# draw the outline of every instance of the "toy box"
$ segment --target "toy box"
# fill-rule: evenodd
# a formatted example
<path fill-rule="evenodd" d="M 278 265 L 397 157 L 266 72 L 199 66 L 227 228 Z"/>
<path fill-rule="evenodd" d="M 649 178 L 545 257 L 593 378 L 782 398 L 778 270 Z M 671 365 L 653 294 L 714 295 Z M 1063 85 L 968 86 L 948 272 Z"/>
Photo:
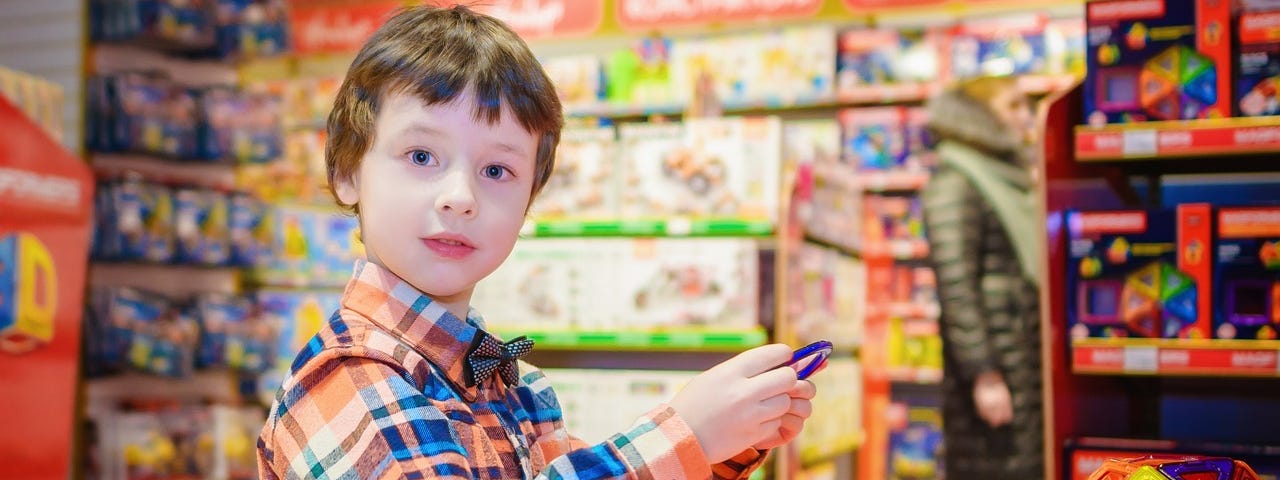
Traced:
<path fill-rule="evenodd" d="M 95 291 L 92 295 L 97 321 L 102 322 L 96 330 L 106 335 L 100 348 L 92 349 L 103 356 L 97 359 L 109 366 L 103 370 L 113 371 L 120 366 L 126 365 L 138 370 L 159 375 L 177 377 L 188 376 L 195 367 L 194 359 L 198 338 L 198 327 L 191 318 L 181 314 L 169 301 L 160 295 L 132 288 L 120 287 Z"/>
<path fill-rule="evenodd" d="M 941 36 L 939 32 L 932 30 L 885 29 L 858 29 L 841 32 L 838 42 L 837 79 L 838 91 L 845 93 L 861 88 L 884 85 L 933 81 L 939 79 L 940 67 L 938 58 Z"/>
<path fill-rule="evenodd" d="M 862 369 L 858 361 L 852 358 L 831 358 L 823 369 L 809 379 L 824 395 L 812 398 L 812 415 L 795 441 L 800 450 L 801 457 L 809 458 L 820 452 L 830 451 L 832 445 L 838 445 L 847 442 L 852 438 L 860 438 L 864 434 L 862 416 L 863 412 Z"/>
<path fill-rule="evenodd" d="M 544 59 L 541 63 L 548 76 L 552 81 L 563 105 L 570 108 L 577 106 L 589 106 L 601 100 L 604 94 L 604 85 L 601 59 L 594 55 L 570 55 Z"/>
<path fill-rule="evenodd" d="M 758 322 L 757 288 L 759 280 L 759 269 L 756 243 L 752 240 L 732 239 L 709 239 L 693 240 L 663 239 L 655 242 L 632 242 L 625 251 L 622 263 L 617 266 L 621 282 L 615 281 L 609 288 L 615 288 L 623 295 L 615 300 L 622 308 L 620 321 L 625 328 L 649 329 L 657 327 L 710 327 L 720 329 L 752 329 Z"/>
<path fill-rule="evenodd" d="M 1280 3 L 1273 0 L 1245 2 L 1235 25 L 1235 47 L 1237 51 L 1235 57 L 1235 113 L 1241 116 L 1277 115 L 1280 111 L 1280 41 Z"/>
<path fill-rule="evenodd" d="M 616 250 L 616 241 L 600 241 L 589 244 L 576 240 L 538 239 L 518 242 L 513 251 L 498 269 L 477 286 L 472 302 L 488 324 L 507 328 L 556 329 L 575 328 L 586 329 L 611 327 L 612 311 L 582 311 L 581 298 L 595 294 L 609 296 L 609 292 L 591 290 L 592 285 L 583 281 L 585 261 L 594 261 L 597 269 L 612 270 L 613 263 L 608 260 L 608 250 Z"/>
<path fill-rule="evenodd" d="M 1232 114 L 1228 103 L 1231 98 L 1230 2 L 1218 0 L 1104 0 L 1086 4 L 1088 78 L 1085 83 L 1084 114 L 1089 125 L 1148 121 L 1227 117 Z"/>
<path fill-rule="evenodd" d="M 759 74 L 748 77 L 748 98 L 786 104 L 802 100 L 828 99 L 835 93 L 836 33 L 832 26 L 812 26 L 783 28 L 763 32 L 759 38 L 760 49 L 745 49 L 741 51 L 759 57 Z M 749 44 L 741 48 L 750 48 Z"/>
<path fill-rule="evenodd" d="M 181 263 L 215 266 L 225 264 L 230 257 L 228 208 L 226 195 L 218 191 L 195 188 L 179 188 L 174 191 L 174 212 L 175 260 Z"/>
<path fill-rule="evenodd" d="M 230 87 L 211 87 L 204 90 L 201 96 L 201 102 L 205 118 L 202 151 L 203 158 L 214 160 L 230 159 L 242 163 L 262 163 L 278 158 L 283 152 L 283 133 L 281 129 L 281 101 L 279 97 L 265 93 L 249 92 Z"/>
<path fill-rule="evenodd" d="M 236 266 L 249 267 L 265 266 L 272 254 L 271 247 L 271 209 L 267 204 L 249 195 L 242 193 L 235 193 L 230 196 L 228 207 L 230 255 L 229 263 Z"/>
<path fill-rule="evenodd" d="M 47 344 L 54 336 L 54 313 L 56 309 L 56 295 L 50 294 L 57 291 L 57 275 L 49 249 L 32 233 L 11 233 L 0 237 L 0 350 L 15 354 L 27 352 L 40 345 Z"/>
<path fill-rule="evenodd" d="M 144 182 L 134 178 L 117 181 L 109 181 L 98 184 L 107 197 L 98 205 L 104 209 L 94 213 L 102 240 L 99 250 L 105 259 L 128 261 L 168 262 L 172 259 L 175 251 L 173 202 L 171 190 L 163 185 Z"/>
<path fill-rule="evenodd" d="M 200 328 L 200 342 L 196 357 L 196 364 L 202 368 L 220 368 L 229 366 L 228 353 L 229 338 L 231 334 L 231 325 L 243 323 L 245 317 L 249 315 L 250 306 L 243 298 L 222 294 L 204 294 L 197 297 L 190 307 L 189 315 L 197 320 Z"/>
<path fill-rule="evenodd" d="M 1086 72 L 1086 30 L 1084 21 L 1077 17 L 1050 20 L 1047 27 L 1046 36 L 1047 69 L 1045 73 L 1053 75 L 1060 75 L 1067 74 L 1077 76 L 1083 76 Z"/>
<path fill-rule="evenodd" d="M 880 171 L 901 169 L 907 166 L 907 140 L 904 125 L 904 110 L 899 107 L 875 107 L 842 110 L 839 114 L 842 131 L 842 147 L 844 161 L 863 171 Z"/>
<path fill-rule="evenodd" d="M 578 219 L 618 219 L 618 193 L 621 188 L 619 181 L 621 177 L 617 146 L 614 131 L 611 127 L 588 129 L 567 129 L 562 133 L 553 174 L 530 210 L 539 219 L 567 217 Z"/>
<path fill-rule="evenodd" d="M 1255 339 L 1272 340 L 1280 338 L 1280 207 L 1223 207 L 1217 211 L 1215 272 L 1214 281 L 1215 311 L 1213 332 L 1214 338 L 1233 339 Z"/>
<path fill-rule="evenodd" d="M 544 373 L 556 392 L 561 405 L 566 429 L 582 440 L 589 442 L 601 442 L 618 433 L 627 431 L 635 420 L 657 405 L 670 401 L 674 396 L 698 372 L 643 370 L 619 370 L 545 369 Z"/>
<path fill-rule="evenodd" d="M 943 450 L 942 413 L 940 403 L 937 399 L 924 397 L 898 398 L 890 405 L 887 412 L 889 432 L 888 449 L 887 478 L 895 480 L 939 478 L 944 470 L 943 465 Z"/>
<path fill-rule="evenodd" d="M 345 285 L 350 278 L 354 261 L 364 256 L 363 246 L 358 239 L 359 224 L 355 217 L 341 214 L 325 209 L 293 206 L 273 208 L 271 217 L 272 250 L 275 254 L 267 266 L 258 272 L 263 283 L 270 286 L 315 287 L 340 287 Z"/>
<path fill-rule="evenodd" d="M 620 129 L 624 153 L 623 168 L 624 181 L 621 210 L 623 218 L 668 218 L 676 216 L 774 220 L 777 214 L 781 153 L 781 123 L 776 117 L 697 119 L 679 125 L 627 124 Z"/>
<path fill-rule="evenodd" d="M 863 241 L 867 244 L 883 244 L 893 241 L 925 241 L 923 206 L 919 197 L 909 197 L 889 195 L 872 194 L 865 197 L 863 201 L 864 222 L 862 227 Z"/>
<path fill-rule="evenodd" d="M 257 301 L 267 322 L 277 334 L 277 342 L 274 348 L 276 352 L 276 368 L 286 370 L 293 361 L 295 357 L 340 307 L 341 291 L 264 290 L 257 294 Z"/>
<path fill-rule="evenodd" d="M 1071 337 L 1210 338 L 1212 251 L 1211 252 L 1212 216 L 1209 204 L 1183 204 L 1174 209 L 1147 211 L 1138 210 L 1118 211 L 1069 212 L 1066 218 L 1070 243 L 1068 261 L 1067 314 Z"/>
<path fill-rule="evenodd" d="M 1122 480 L 1126 479 L 1141 480 L 1181 480 L 1206 479 L 1259 480 L 1258 476 L 1248 465 L 1243 462 L 1226 458 L 1174 455 L 1149 455 L 1141 457 L 1109 460 L 1089 477 L 1090 480 Z"/>
<path fill-rule="evenodd" d="M 216 18 L 216 39 L 218 56 L 224 58 L 239 58 L 243 59 L 273 56 L 284 52 L 287 45 L 286 26 L 287 22 L 285 3 L 281 0 L 216 0 L 217 13 Z"/>
<path fill-rule="evenodd" d="M 1046 42 L 1047 18 L 1037 13 L 980 20 L 967 21 L 957 26 L 950 40 L 950 73 L 955 78 L 967 78 L 981 76 L 1003 76 L 1047 73 L 1048 68 Z"/>
<path fill-rule="evenodd" d="M 757 33 L 682 39 L 673 42 L 671 50 L 671 86 L 678 101 L 687 102 L 694 100 L 698 85 L 706 78 L 714 88 L 714 94 L 719 101 L 725 103 L 743 103 L 753 98 L 761 69 L 762 55 L 755 53 L 763 49 L 763 41 Z"/>

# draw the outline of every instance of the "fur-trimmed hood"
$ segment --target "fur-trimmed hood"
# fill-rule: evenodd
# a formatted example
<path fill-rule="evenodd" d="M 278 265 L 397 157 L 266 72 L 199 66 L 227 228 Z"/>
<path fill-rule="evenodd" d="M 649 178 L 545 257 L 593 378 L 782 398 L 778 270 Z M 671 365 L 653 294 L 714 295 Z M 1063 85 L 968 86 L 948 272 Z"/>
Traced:
<path fill-rule="evenodd" d="M 1005 132 L 1002 123 L 986 106 L 954 89 L 948 89 L 928 100 L 926 107 L 929 119 L 928 126 L 936 141 L 955 141 L 977 149 L 1002 159 L 1011 160 L 1017 158 L 1021 152 L 1022 145 L 1012 136 Z"/>

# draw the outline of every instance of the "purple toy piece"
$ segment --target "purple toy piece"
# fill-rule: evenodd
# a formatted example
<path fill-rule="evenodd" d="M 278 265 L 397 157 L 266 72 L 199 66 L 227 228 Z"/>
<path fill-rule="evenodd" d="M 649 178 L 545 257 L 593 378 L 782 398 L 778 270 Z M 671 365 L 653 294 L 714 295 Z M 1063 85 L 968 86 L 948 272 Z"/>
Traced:
<path fill-rule="evenodd" d="M 1123 282 L 1118 280 L 1091 280 L 1081 282 L 1078 289 L 1077 309 L 1081 323 L 1092 325 L 1113 325 L 1123 323 L 1121 313 L 1124 307 L 1122 303 Z"/>
<path fill-rule="evenodd" d="M 1270 322 L 1272 309 L 1272 282 L 1263 280 L 1252 279 L 1232 280 L 1227 284 L 1225 302 L 1223 307 L 1229 323 L 1241 326 L 1257 326 L 1264 325 Z"/>
<path fill-rule="evenodd" d="M 1221 458 L 1210 458 L 1212 459 L 1197 460 L 1166 464 L 1159 466 L 1159 470 L 1171 479 L 1185 479 L 1184 474 L 1208 473 L 1217 473 L 1217 480 L 1231 480 L 1231 475 L 1235 467 L 1234 463 L 1231 459 Z"/>

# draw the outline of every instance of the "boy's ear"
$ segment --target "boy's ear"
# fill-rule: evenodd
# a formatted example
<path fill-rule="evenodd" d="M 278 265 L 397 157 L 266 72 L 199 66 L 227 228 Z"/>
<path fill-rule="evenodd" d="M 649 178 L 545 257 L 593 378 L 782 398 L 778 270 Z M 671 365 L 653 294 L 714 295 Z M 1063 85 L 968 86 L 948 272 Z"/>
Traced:
<path fill-rule="evenodd" d="M 359 173 L 358 171 L 346 176 L 339 176 L 335 178 L 333 188 L 338 199 L 343 205 L 352 206 L 358 204 L 359 200 L 358 177 Z"/>

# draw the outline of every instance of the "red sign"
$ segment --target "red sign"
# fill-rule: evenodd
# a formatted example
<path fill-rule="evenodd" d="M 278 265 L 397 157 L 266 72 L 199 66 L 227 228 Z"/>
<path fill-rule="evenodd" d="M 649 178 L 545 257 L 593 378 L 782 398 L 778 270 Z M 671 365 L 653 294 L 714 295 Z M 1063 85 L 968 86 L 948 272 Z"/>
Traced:
<path fill-rule="evenodd" d="M 1095 345 L 1078 345 L 1073 348 L 1073 370 L 1079 373 L 1125 373 L 1162 375 L 1275 376 L 1280 375 L 1280 356 L 1275 346 L 1252 348 L 1245 346 L 1237 348 L 1224 348 L 1212 345 L 1179 346 L 1175 344 L 1157 346 L 1125 345 L 1109 346 Z"/>
<path fill-rule="evenodd" d="M 823 0 L 741 0 L 735 1 L 711 0 L 616 0 L 617 18 L 621 26 L 628 29 L 643 29 L 663 27 L 697 25 L 709 23 L 809 17 L 817 13 L 823 4 Z"/>
<path fill-rule="evenodd" d="M 534 39 L 573 36 L 581 36 L 591 34 L 599 28 L 603 18 L 603 2 L 596 0 L 493 0 L 476 5 L 476 9 L 503 21 L 525 39 Z"/>
<path fill-rule="evenodd" d="M 0 433 L 0 478 L 67 478 L 70 474 L 76 404 L 77 378 L 93 184 L 90 168 L 46 135 L 43 129 L 0 96 L 0 128 L 7 133 L 0 141 L 0 244 L 0 385 L 4 385 L 5 394 L 0 396 L 0 423 L 6 427 Z"/>
<path fill-rule="evenodd" d="M 390 14 L 403 5 L 400 0 L 394 1 L 376 1 L 353 3 L 316 5 L 309 2 L 295 1 L 290 4 L 291 46 L 293 51 L 300 54 L 325 53 L 349 53 L 357 51 L 370 36 L 389 18 Z"/>

